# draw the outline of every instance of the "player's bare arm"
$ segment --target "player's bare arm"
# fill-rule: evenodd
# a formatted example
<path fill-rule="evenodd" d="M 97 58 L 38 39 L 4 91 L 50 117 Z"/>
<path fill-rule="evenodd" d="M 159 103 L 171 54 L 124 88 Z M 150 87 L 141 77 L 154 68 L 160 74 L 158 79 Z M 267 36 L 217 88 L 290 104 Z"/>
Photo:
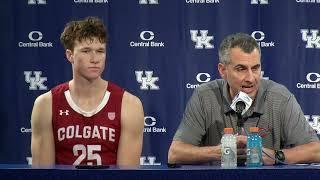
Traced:
<path fill-rule="evenodd" d="M 55 164 L 55 151 L 53 134 L 52 125 L 52 99 L 51 92 L 47 92 L 36 99 L 33 107 L 31 118 L 31 122 L 32 134 L 31 142 L 32 164 L 35 168 L 36 167 L 50 166 Z"/>
<path fill-rule="evenodd" d="M 137 166 L 139 165 L 142 148 L 143 140 L 144 115 L 143 108 L 141 101 L 135 96 L 127 92 L 125 92 L 123 96 L 122 104 L 121 121 L 121 133 L 118 150 L 117 159 L 117 165 L 122 166 Z"/>

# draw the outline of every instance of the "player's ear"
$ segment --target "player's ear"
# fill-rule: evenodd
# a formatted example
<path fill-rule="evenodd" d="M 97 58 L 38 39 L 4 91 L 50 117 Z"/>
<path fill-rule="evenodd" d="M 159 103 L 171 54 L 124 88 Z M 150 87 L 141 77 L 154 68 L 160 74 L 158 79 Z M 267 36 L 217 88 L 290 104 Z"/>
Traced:
<path fill-rule="evenodd" d="M 68 61 L 71 63 L 75 62 L 74 61 L 73 58 L 73 54 L 72 50 L 68 49 L 67 49 L 65 53 Z"/>

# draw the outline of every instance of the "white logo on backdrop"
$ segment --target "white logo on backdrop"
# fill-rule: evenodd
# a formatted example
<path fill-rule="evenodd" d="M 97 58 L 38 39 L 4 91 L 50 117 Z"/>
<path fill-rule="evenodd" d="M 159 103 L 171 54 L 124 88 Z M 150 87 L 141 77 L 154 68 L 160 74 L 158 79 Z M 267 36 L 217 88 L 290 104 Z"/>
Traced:
<path fill-rule="evenodd" d="M 21 133 L 31 133 L 32 131 L 32 129 L 31 128 L 21 127 L 20 130 Z"/>
<path fill-rule="evenodd" d="M 208 36 L 208 30 L 200 30 L 200 35 L 198 36 L 199 31 L 197 30 L 190 30 L 191 40 L 196 43 L 195 45 L 195 49 L 201 49 L 205 48 L 206 49 L 210 49 L 214 48 L 214 45 L 209 42 L 214 39 L 214 36 Z"/>
<path fill-rule="evenodd" d="M 39 31 L 32 31 L 28 34 L 28 38 L 32 41 L 38 41 L 42 40 L 43 36 L 43 34 Z"/>
<path fill-rule="evenodd" d="M 26 157 L 26 158 L 28 165 L 32 165 L 32 157 Z"/>
<path fill-rule="evenodd" d="M 158 90 L 160 89 L 158 85 L 154 84 L 158 81 L 159 81 L 159 77 L 153 77 L 153 71 L 135 71 L 136 78 L 137 82 L 141 83 L 140 88 L 142 90 Z M 146 75 L 143 75 L 144 74 Z"/>
<path fill-rule="evenodd" d="M 320 115 L 310 115 L 312 116 L 308 115 L 305 115 L 305 117 L 307 121 L 308 123 L 309 121 L 310 126 L 318 133 L 316 134 L 320 134 Z"/>
<path fill-rule="evenodd" d="M 251 0 L 251 4 L 268 4 L 268 0 Z"/>
<path fill-rule="evenodd" d="M 144 124 L 145 128 L 144 129 L 144 133 L 166 133 L 167 131 L 165 127 L 163 125 L 162 127 L 156 126 L 157 122 L 156 118 L 155 118 L 152 116 L 145 116 L 144 119 Z"/>
<path fill-rule="evenodd" d="M 42 73 L 42 71 L 24 71 L 25 78 L 25 82 L 29 83 L 29 90 L 46 90 L 48 89 L 47 86 L 44 85 L 44 82 L 47 81 L 47 77 L 41 77 Z M 31 75 L 33 74 L 34 76 Z"/>
<path fill-rule="evenodd" d="M 34 5 L 35 4 L 46 4 L 46 0 L 28 0 L 28 4 Z"/>
<path fill-rule="evenodd" d="M 276 44 L 272 41 L 268 42 L 264 41 L 265 37 L 265 33 L 261 31 L 256 31 L 252 32 L 251 36 L 256 40 L 260 47 L 274 47 L 275 45 Z"/>
<path fill-rule="evenodd" d="M 318 36 L 319 30 L 317 29 L 309 29 L 311 30 L 305 29 L 301 29 L 302 36 L 302 40 L 306 42 L 307 42 L 306 47 L 307 48 L 315 48 L 320 49 L 320 36 Z"/>
<path fill-rule="evenodd" d="M 161 165 L 161 163 L 157 162 L 156 161 L 156 157 L 154 156 L 146 156 L 148 157 L 144 156 L 141 156 L 140 159 L 140 165 Z"/>
<path fill-rule="evenodd" d="M 74 3 L 81 4 L 107 4 L 108 2 L 108 0 L 73 0 Z"/>
<path fill-rule="evenodd" d="M 159 0 L 139 0 L 139 4 L 159 4 Z"/>
<path fill-rule="evenodd" d="M 219 4 L 220 2 L 220 0 L 186 0 L 184 1 L 188 4 L 216 4 L 214 3 Z"/>
<path fill-rule="evenodd" d="M 161 41 L 159 42 L 155 41 L 151 41 L 154 40 L 155 36 L 154 32 L 149 30 L 147 31 L 142 31 L 139 36 L 142 41 L 136 42 L 132 41 L 128 44 L 132 47 L 164 47 L 165 45 L 165 43 Z"/>
<path fill-rule="evenodd" d="M 315 72 L 311 72 L 306 75 L 306 80 L 310 83 L 304 83 L 298 82 L 296 86 L 297 86 L 298 89 L 320 89 L 320 74 Z"/>
<path fill-rule="evenodd" d="M 30 42 L 18 42 L 18 46 L 21 47 L 26 47 L 31 48 L 29 47 L 33 48 L 31 47 L 39 48 L 37 47 L 44 48 L 49 48 L 53 47 L 53 43 L 51 42 L 45 42 L 41 41 L 43 38 L 43 33 L 40 31 L 31 31 L 28 35 L 28 40 L 29 38 Z"/>
<path fill-rule="evenodd" d="M 196 76 L 196 79 L 198 83 L 194 84 L 190 82 L 187 83 L 186 86 L 187 89 L 194 89 L 198 87 L 198 85 L 199 87 L 201 83 L 209 82 L 211 79 L 211 77 L 209 73 L 208 73 L 200 72 L 202 73 L 198 73 Z"/>

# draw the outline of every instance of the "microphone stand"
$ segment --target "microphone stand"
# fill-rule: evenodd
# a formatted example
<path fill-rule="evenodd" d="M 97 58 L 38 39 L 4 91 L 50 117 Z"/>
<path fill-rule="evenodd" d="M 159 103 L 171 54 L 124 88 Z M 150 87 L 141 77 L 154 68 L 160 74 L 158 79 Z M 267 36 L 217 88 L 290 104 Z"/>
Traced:
<path fill-rule="evenodd" d="M 237 117 L 237 125 L 236 129 L 237 127 L 236 131 L 238 135 L 242 134 L 243 121 L 243 117 L 242 117 L 241 113 L 238 112 L 236 113 Z"/>
<path fill-rule="evenodd" d="M 243 118 L 241 114 L 242 114 L 242 110 L 241 112 L 236 112 L 237 118 L 237 124 L 236 131 L 238 135 L 242 135 L 242 130 L 244 123 L 244 122 Z M 246 160 L 246 156 L 238 156 L 237 159 L 237 166 L 245 166 Z"/>

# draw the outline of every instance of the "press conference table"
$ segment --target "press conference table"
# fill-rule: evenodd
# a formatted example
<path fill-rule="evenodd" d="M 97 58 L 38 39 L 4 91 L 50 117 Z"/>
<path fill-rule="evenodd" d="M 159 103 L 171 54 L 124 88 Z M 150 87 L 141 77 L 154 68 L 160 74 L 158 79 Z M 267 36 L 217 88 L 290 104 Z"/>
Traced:
<path fill-rule="evenodd" d="M 294 165 L 272 166 L 266 166 L 259 168 L 253 168 L 239 167 L 235 169 L 221 169 L 220 167 L 212 166 L 184 166 L 173 168 L 169 168 L 166 166 L 144 166 L 134 169 L 125 169 L 117 167 L 111 167 L 103 169 L 77 169 L 73 166 L 57 166 L 53 168 L 37 169 L 27 165 L 4 164 L 0 164 L 0 180 L 8 180 L 6 179 L 14 180 L 29 180 L 44 179 L 49 180 L 54 179 L 67 180 L 71 179 L 82 180 L 90 180 L 103 179 L 108 180 L 112 179 L 125 180 L 184 180 L 212 180 L 221 179 L 226 180 L 243 179 L 247 180 L 254 179 L 283 180 L 290 179 L 320 179 L 320 165 Z"/>

